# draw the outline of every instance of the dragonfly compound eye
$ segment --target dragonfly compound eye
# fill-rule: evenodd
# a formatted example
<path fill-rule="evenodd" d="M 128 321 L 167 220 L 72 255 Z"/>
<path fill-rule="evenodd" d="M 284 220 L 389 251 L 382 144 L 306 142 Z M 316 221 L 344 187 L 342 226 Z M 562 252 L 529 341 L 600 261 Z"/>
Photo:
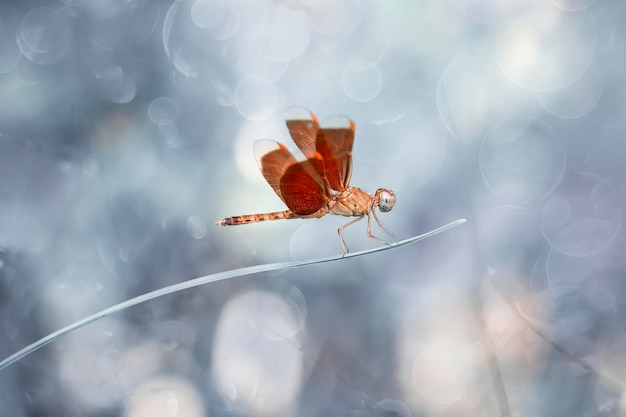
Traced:
<path fill-rule="evenodd" d="M 379 204 L 378 204 L 380 212 L 390 212 L 395 204 L 396 199 L 395 195 L 391 191 L 384 189 L 379 189 L 376 193 L 379 198 Z"/>

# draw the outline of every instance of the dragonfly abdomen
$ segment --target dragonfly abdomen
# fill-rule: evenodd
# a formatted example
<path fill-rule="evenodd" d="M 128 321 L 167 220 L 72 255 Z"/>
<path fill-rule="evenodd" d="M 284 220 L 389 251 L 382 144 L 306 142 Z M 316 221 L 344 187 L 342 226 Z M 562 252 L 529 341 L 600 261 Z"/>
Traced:
<path fill-rule="evenodd" d="M 235 216 L 223 219 L 215 223 L 218 225 L 223 226 L 239 225 L 259 222 L 286 219 L 301 218 L 290 210 L 284 210 L 286 211 L 249 215 Z"/>

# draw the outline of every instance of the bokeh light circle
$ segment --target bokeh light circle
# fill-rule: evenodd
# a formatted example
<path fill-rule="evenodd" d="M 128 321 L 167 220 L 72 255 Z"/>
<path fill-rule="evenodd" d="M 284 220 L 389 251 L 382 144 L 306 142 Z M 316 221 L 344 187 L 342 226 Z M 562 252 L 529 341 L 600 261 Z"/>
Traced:
<path fill-rule="evenodd" d="M 264 44 L 265 40 L 263 34 L 259 32 L 255 32 L 248 36 L 238 56 L 238 66 L 241 70 L 244 76 L 259 76 L 264 77 L 273 82 L 278 80 L 286 73 L 289 63 L 287 60 L 270 60 L 264 50 Z"/>
<path fill-rule="evenodd" d="M 69 18 L 57 11 L 53 9 L 45 7 L 31 9 L 23 19 L 17 39 L 17 43 L 23 55 L 30 60 L 38 64 L 50 65 L 58 62 L 66 56 L 72 46 L 72 26 Z"/>
<path fill-rule="evenodd" d="M 182 146 L 183 142 L 179 136 L 178 132 L 178 128 L 176 124 L 172 121 L 164 120 L 156 124 L 163 138 L 168 145 L 172 148 L 178 148 Z"/>
<path fill-rule="evenodd" d="M 137 92 L 137 87 L 133 79 L 124 73 L 122 67 L 117 67 L 99 71 L 98 70 L 95 74 L 100 90 L 101 97 L 109 100 L 115 103 L 128 103 L 133 100 Z"/>
<path fill-rule="evenodd" d="M 445 341 L 433 341 L 425 344 L 414 358 L 412 370 L 413 384 L 418 395 L 428 401 L 439 404 L 450 404 L 459 400 L 464 394 L 467 389 L 468 376 L 472 373 L 468 355 L 463 346 L 455 347 Z M 437 365 L 433 369 L 433 364 Z"/>
<path fill-rule="evenodd" d="M 604 94 L 604 78 L 600 68 L 596 68 L 592 68 L 571 84 L 559 90 L 536 93 L 538 100 L 544 109 L 555 116 L 565 119 L 571 119 L 581 117 L 589 114 L 598 103 Z"/>
<path fill-rule="evenodd" d="M 162 16 L 158 8 L 152 7 L 151 3 L 143 0 L 132 0 L 125 2 L 91 1 L 89 5 L 83 0 L 80 5 L 82 10 L 86 10 L 88 17 L 86 28 L 89 40 L 95 45 L 108 51 L 118 51 L 127 50 L 135 46 L 140 45 L 147 41 L 156 30 Z"/>
<path fill-rule="evenodd" d="M 191 18 L 194 24 L 201 28 L 212 28 L 219 24 L 225 18 L 225 6 L 223 1 L 219 0 L 196 0 L 191 9 Z"/>
<path fill-rule="evenodd" d="M 595 4 L 598 0 L 550 0 L 550 2 L 560 9 L 569 12 L 579 12 L 589 8 Z"/>
<path fill-rule="evenodd" d="M 490 131 L 482 143 L 479 159 L 479 164 L 485 185 L 495 194 L 509 202 L 524 203 L 540 200 L 550 194 L 560 182 L 564 174 L 566 158 L 564 148 L 555 136 L 555 130 L 544 121 L 534 118 L 514 118 L 500 124 Z"/>
<path fill-rule="evenodd" d="M 291 338 L 298 337 L 306 315 L 299 292 L 295 291 L 295 296 L 286 299 L 266 291 L 251 290 L 229 299 L 223 309 L 215 333 L 211 351 L 212 361 L 212 375 L 215 386 L 221 394 L 229 399 L 232 406 L 250 415 L 269 416 L 280 414 L 296 400 L 300 391 L 303 369 L 302 354 L 291 344 L 298 341 Z M 256 401 L 257 397 L 266 398 L 266 401 Z"/>
<path fill-rule="evenodd" d="M 544 92 L 561 89 L 571 84 L 583 74 L 589 67 L 596 51 L 597 34 L 594 22 L 584 15 L 565 15 L 555 12 L 544 12 L 509 26 L 498 37 L 498 64 L 502 72 L 516 84 L 528 90 Z"/>
<path fill-rule="evenodd" d="M 150 104 L 148 108 L 148 115 L 150 119 L 153 123 L 158 124 L 167 121 L 173 122 L 178 118 L 179 114 L 179 106 L 177 102 L 171 98 L 167 97 L 160 97 L 153 100 Z"/>
<path fill-rule="evenodd" d="M 529 107 L 526 98 L 519 93 L 519 88 L 514 85 L 497 70 L 496 58 L 491 50 L 478 50 L 460 56 L 450 62 L 443 72 L 437 85 L 437 105 L 439 112 L 439 116 L 444 126 L 453 137 L 460 141 L 468 144 L 479 142 L 492 127 L 501 121 L 519 114 Z"/>
<path fill-rule="evenodd" d="M 296 10 L 291 10 L 280 4 L 274 11 L 271 16 L 268 31 L 260 35 L 263 37 L 262 43 L 266 56 L 269 61 L 289 61 L 299 56 L 305 51 L 309 44 L 311 38 L 312 24 L 310 17 L 305 12 Z"/>
<path fill-rule="evenodd" d="M 186 228 L 189 235 L 193 238 L 197 240 L 201 239 L 205 237 L 208 229 L 206 221 L 202 218 L 198 216 L 190 216 L 187 220 L 186 224 Z"/>
<path fill-rule="evenodd" d="M 163 23 L 162 38 L 165 53 L 177 72 L 189 78 L 198 77 L 203 71 L 206 59 L 206 54 L 219 55 L 226 45 L 222 42 L 235 36 L 240 30 L 240 17 L 238 12 L 232 4 L 220 1 L 212 2 L 205 0 L 201 3 L 184 0 L 176 0 L 169 8 Z M 220 11 L 210 16 L 204 16 L 203 11 L 207 9 Z"/>
<path fill-rule="evenodd" d="M 343 92 L 351 99 L 357 102 L 366 102 L 376 98 L 382 87 L 382 75 L 376 63 L 363 59 L 350 62 L 344 69 L 341 76 L 341 84 Z"/>
<path fill-rule="evenodd" d="M 576 185 L 575 189 L 569 190 L 567 194 L 555 194 L 545 201 L 542 206 L 540 227 L 544 237 L 551 245 L 554 250 L 568 256 L 581 257 L 596 255 L 603 251 L 613 243 L 623 224 L 623 215 L 618 193 L 610 183 L 598 175 L 583 172 L 570 177 L 570 182 Z"/>
<path fill-rule="evenodd" d="M 234 96 L 234 103 L 242 116 L 247 119 L 253 121 L 261 121 L 271 117 L 278 108 L 279 100 L 278 91 L 275 85 L 266 78 L 258 76 L 250 76 L 245 78 L 237 85 Z"/>

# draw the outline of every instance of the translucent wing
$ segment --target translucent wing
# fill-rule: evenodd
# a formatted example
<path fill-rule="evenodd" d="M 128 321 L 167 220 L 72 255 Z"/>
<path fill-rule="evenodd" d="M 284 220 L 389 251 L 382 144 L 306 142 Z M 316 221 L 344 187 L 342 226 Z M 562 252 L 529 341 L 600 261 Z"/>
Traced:
<path fill-rule="evenodd" d="M 285 146 L 279 142 L 263 139 L 254 142 L 253 149 L 254 156 L 261 171 L 263 176 L 278 196 L 284 201 L 283 197 L 280 190 L 280 180 L 283 175 L 289 166 L 298 162 Z"/>
<path fill-rule="evenodd" d="M 347 188 L 351 177 L 352 167 L 352 151 L 354 140 L 355 125 L 352 121 L 344 117 L 335 117 L 329 123 L 329 127 L 318 130 L 316 140 L 316 150 L 322 158 L 324 165 L 324 175 L 330 187 L 334 190 L 340 191 Z"/>
<path fill-rule="evenodd" d="M 298 162 L 291 153 L 283 144 L 269 140 L 259 140 L 254 143 L 253 152 L 263 176 L 275 192 L 285 203 L 290 210 L 297 214 L 304 215 L 313 213 L 321 208 L 330 197 L 326 186 L 318 173 L 321 169 L 321 161 L 317 158 Z"/>
<path fill-rule="evenodd" d="M 324 206 L 329 199 L 330 195 L 327 188 L 321 184 L 318 176 L 314 177 L 310 175 L 311 166 L 320 165 L 321 161 L 318 159 L 312 159 L 289 166 L 280 181 L 280 188 L 283 199 L 290 210 L 299 215 L 308 215 L 314 213 Z"/>
<path fill-rule="evenodd" d="M 329 126 L 321 128 L 318 119 L 312 112 L 300 107 L 292 107 L 287 114 L 287 126 L 293 140 L 308 160 L 321 158 L 323 162 L 318 172 L 320 176 L 331 189 L 338 191 L 345 189 L 348 185 L 350 180 L 352 167 L 352 149 L 354 141 L 354 123 L 346 117 L 335 117 L 324 124 Z"/>
<path fill-rule="evenodd" d="M 294 142 L 308 160 L 315 157 L 316 149 L 316 142 L 317 132 L 321 129 L 317 118 L 313 113 L 302 107 L 291 107 L 286 115 L 286 124 L 290 134 Z"/>

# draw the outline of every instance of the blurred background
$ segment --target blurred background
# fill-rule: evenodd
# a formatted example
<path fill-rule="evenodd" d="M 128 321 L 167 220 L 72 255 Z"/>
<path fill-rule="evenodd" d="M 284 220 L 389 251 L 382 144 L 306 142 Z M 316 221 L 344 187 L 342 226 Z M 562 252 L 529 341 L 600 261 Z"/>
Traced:
<path fill-rule="evenodd" d="M 626 177 L 626 4 L 597 0 L 363 0 L 30 0 L 0 5 L 0 359 L 79 319 L 146 292 L 203 275 L 251 265 L 341 254 L 336 228 L 350 219 L 328 216 L 319 220 L 293 220 L 224 228 L 213 223 L 228 216 L 284 210 L 283 204 L 262 178 L 252 154 L 252 142 L 263 137 L 293 145 L 283 121 L 290 106 L 309 107 L 322 121 L 334 115 L 348 115 L 356 125 L 352 184 L 373 193 L 379 186 L 394 190 L 398 201 L 393 211 L 378 217 L 400 240 L 423 233 L 461 217 L 466 224 L 418 244 L 351 260 L 227 280 L 156 299 L 93 323 L 0 370 L 0 416 L 404 416 L 626 416 L 626 280 L 626 237 L 622 230 Z M 375 247 L 361 222 L 345 230 L 351 251 Z"/>

